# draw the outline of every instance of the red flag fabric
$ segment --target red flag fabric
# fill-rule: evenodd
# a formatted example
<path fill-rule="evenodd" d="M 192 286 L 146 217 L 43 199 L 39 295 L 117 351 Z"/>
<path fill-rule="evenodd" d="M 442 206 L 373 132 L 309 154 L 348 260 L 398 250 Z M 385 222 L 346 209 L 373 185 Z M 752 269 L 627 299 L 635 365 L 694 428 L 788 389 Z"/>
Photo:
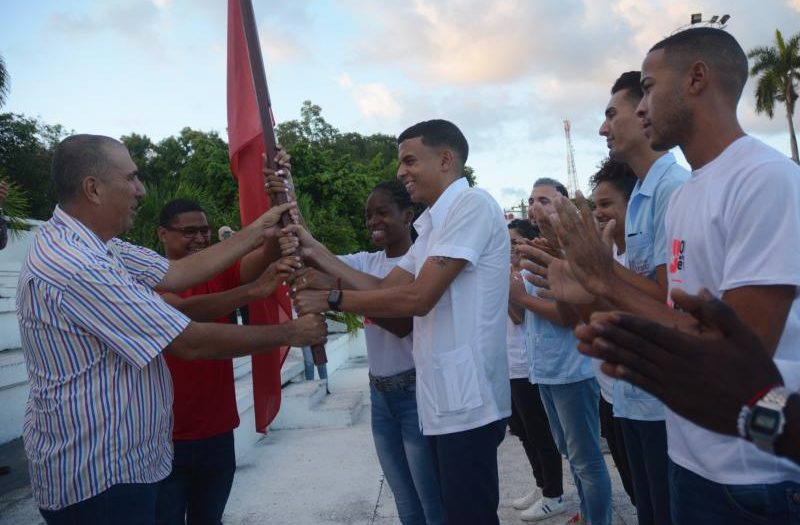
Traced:
<path fill-rule="evenodd" d="M 239 0 L 228 0 L 227 82 L 227 102 L 229 145 L 231 169 L 238 182 L 241 222 L 244 227 L 269 209 L 270 203 L 264 188 L 262 170 L 264 147 L 257 103 L 242 21 Z M 252 357 L 252 376 L 256 430 L 264 434 L 280 408 L 281 390 L 280 370 L 288 352 L 288 346 L 279 350 Z M 285 287 L 279 287 L 272 296 L 265 300 L 249 303 L 250 324 L 278 324 L 291 318 L 291 306 Z"/>

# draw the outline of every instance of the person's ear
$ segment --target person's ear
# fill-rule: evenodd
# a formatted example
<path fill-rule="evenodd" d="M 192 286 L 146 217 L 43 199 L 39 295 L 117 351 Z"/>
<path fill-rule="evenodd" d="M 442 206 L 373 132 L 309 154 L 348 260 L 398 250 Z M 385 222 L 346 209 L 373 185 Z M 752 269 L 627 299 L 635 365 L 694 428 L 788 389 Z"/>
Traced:
<path fill-rule="evenodd" d="M 86 177 L 81 181 L 80 188 L 84 198 L 95 204 L 100 204 L 104 193 L 102 185 L 102 181 L 95 177 Z"/>

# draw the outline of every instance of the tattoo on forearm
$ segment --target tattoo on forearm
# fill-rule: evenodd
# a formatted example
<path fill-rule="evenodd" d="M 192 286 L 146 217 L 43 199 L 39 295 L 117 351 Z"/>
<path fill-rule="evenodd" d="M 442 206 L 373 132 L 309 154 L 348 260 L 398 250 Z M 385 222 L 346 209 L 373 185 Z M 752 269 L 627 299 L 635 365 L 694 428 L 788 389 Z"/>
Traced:
<path fill-rule="evenodd" d="M 444 268 L 442 267 L 448 266 L 447 265 L 451 259 L 450 257 L 442 256 L 434 256 L 433 259 L 436 262 L 438 266 Z"/>

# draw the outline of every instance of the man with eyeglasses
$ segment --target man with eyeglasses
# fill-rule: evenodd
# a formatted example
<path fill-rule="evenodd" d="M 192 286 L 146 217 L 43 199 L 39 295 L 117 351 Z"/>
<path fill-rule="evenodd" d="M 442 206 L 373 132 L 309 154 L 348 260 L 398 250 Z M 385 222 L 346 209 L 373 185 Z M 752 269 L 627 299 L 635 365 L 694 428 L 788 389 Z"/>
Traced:
<path fill-rule="evenodd" d="M 161 482 L 156 509 L 157 523 L 163 525 L 190 523 L 220 523 L 232 485 L 235 468 L 234 429 L 240 425 L 236 400 L 232 359 L 187 360 L 171 355 L 165 355 L 173 385 L 173 434 L 174 455 L 171 474 Z M 279 282 L 278 265 L 268 266 L 279 254 L 273 250 L 257 248 L 208 281 L 178 293 L 164 293 L 162 299 L 195 321 L 232 322 L 230 313 L 252 301 L 269 296 Z M 176 199 L 164 205 L 159 216 L 158 236 L 168 260 L 175 261 L 205 249 L 210 245 L 211 229 L 204 211 L 198 203 L 189 199 Z"/>

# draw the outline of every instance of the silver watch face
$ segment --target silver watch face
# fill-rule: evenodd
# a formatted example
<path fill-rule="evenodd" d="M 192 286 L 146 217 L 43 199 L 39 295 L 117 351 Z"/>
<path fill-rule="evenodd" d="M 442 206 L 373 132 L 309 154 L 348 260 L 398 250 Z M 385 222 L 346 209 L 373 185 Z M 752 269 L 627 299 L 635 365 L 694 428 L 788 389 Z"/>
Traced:
<path fill-rule="evenodd" d="M 749 424 L 749 429 L 751 433 L 756 433 L 765 436 L 772 436 L 778 433 L 780 429 L 782 420 L 782 415 L 781 411 L 757 405 L 752 409 Z"/>

